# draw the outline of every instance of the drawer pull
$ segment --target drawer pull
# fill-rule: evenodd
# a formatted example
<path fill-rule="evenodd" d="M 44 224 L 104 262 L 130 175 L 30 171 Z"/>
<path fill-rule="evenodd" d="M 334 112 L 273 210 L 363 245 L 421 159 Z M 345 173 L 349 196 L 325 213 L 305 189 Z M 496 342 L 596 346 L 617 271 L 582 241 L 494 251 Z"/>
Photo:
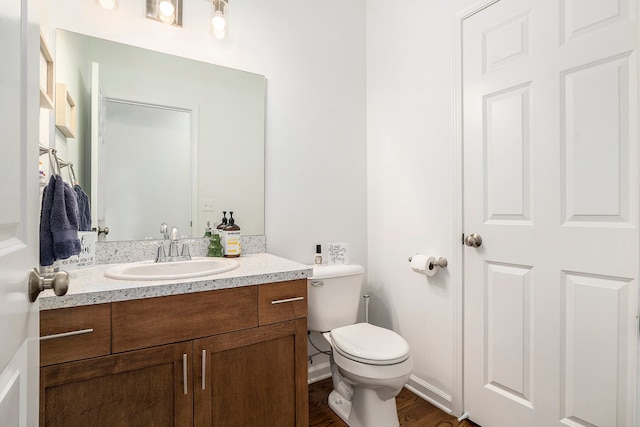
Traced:
<path fill-rule="evenodd" d="M 48 340 L 61 338 L 73 336 L 82 335 L 92 333 L 94 332 L 94 329 L 90 328 L 92 329 L 86 329 L 68 332 L 56 334 L 48 335 L 40 337 L 40 341 L 44 341 Z"/>
<path fill-rule="evenodd" d="M 206 350 L 202 350 L 202 390 L 205 390 L 205 383 L 206 365 Z"/>
<path fill-rule="evenodd" d="M 187 353 L 183 354 L 183 387 L 184 395 L 187 395 L 188 393 L 187 374 L 188 376 L 187 361 Z"/>
<path fill-rule="evenodd" d="M 289 298 L 288 299 L 274 300 L 271 302 L 272 304 L 273 305 L 292 302 L 303 300 L 304 300 L 304 297 L 302 296 L 299 297 Z"/>

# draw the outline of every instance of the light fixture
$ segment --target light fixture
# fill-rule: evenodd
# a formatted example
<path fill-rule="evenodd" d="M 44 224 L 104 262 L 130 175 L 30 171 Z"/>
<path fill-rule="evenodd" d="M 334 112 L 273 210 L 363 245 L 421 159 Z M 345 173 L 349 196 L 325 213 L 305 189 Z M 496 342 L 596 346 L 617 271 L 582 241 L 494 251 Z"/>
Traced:
<path fill-rule="evenodd" d="M 146 0 L 146 17 L 152 19 L 171 25 L 182 27 L 182 0 Z"/>
<path fill-rule="evenodd" d="M 210 34 L 214 37 L 218 39 L 224 39 L 226 36 L 228 25 L 228 0 L 212 0 L 211 19 L 210 30 Z"/>
<path fill-rule="evenodd" d="M 95 3 L 105 9 L 110 10 L 114 10 L 118 9 L 119 5 L 119 4 L 118 0 L 94 0 Z"/>

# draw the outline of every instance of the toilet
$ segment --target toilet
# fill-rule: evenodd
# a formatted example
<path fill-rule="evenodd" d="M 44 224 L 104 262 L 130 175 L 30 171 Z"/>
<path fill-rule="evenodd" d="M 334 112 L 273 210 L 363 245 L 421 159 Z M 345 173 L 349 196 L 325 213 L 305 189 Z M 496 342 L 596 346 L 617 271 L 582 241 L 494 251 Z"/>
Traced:
<path fill-rule="evenodd" d="M 308 279 L 308 330 L 321 333 L 331 346 L 330 363 L 334 389 L 330 394 L 328 403 L 332 410 L 350 427 L 399 427 L 395 398 L 408 380 L 413 368 L 413 363 L 407 342 L 399 335 L 393 331 L 366 323 L 356 323 L 364 272 L 363 266 L 355 265 L 316 265 L 313 269 L 313 276 Z"/>

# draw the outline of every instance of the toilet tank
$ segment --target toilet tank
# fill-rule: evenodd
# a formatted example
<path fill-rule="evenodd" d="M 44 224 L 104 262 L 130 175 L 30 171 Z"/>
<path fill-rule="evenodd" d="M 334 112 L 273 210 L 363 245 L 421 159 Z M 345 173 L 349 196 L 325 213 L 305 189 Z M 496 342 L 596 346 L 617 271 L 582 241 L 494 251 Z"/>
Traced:
<path fill-rule="evenodd" d="M 363 281 L 364 267 L 357 265 L 315 265 L 313 269 L 313 276 L 307 280 L 308 296 L 308 330 L 321 332 L 325 332 L 340 327 L 356 323 Z"/>

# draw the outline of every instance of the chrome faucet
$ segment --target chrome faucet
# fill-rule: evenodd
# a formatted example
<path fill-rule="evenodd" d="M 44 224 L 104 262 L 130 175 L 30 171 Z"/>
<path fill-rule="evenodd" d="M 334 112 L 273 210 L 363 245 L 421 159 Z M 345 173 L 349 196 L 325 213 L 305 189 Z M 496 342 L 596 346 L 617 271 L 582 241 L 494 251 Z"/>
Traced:
<path fill-rule="evenodd" d="M 184 241 L 181 252 L 180 254 L 178 248 L 180 242 L 179 233 L 177 227 L 171 227 L 170 232 L 167 225 L 163 223 L 161 227 L 161 231 L 164 235 L 164 238 L 170 240 L 168 254 L 166 256 L 164 246 L 161 242 L 158 248 L 158 251 L 155 262 L 167 262 L 191 260 L 191 258 L 188 243 Z"/>

